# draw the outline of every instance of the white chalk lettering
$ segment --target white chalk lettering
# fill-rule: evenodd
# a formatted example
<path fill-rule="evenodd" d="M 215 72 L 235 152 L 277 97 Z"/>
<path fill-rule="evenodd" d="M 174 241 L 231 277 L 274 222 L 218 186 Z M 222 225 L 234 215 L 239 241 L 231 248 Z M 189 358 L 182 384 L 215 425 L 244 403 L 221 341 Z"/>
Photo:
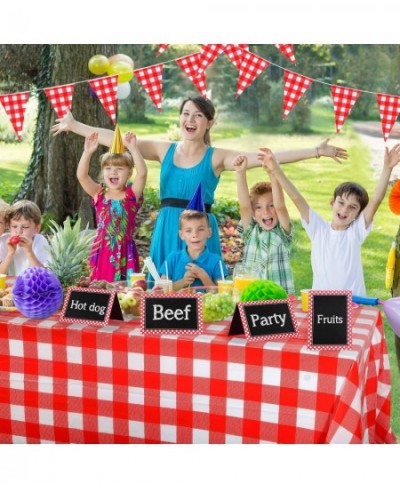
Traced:
<path fill-rule="evenodd" d="M 89 307 L 89 311 L 97 313 L 100 315 L 104 315 L 106 308 L 106 306 L 95 305 L 97 304 L 94 301 Z"/>
<path fill-rule="evenodd" d="M 183 320 L 188 321 L 190 312 L 192 305 L 188 303 L 184 309 L 166 309 L 160 304 L 153 304 L 153 320 L 165 320 L 169 321 L 174 320 L 180 321 Z"/>
<path fill-rule="evenodd" d="M 78 301 L 79 300 L 72 300 L 70 304 L 70 308 L 72 309 L 81 310 L 86 310 L 87 303 L 83 303 Z"/>
<path fill-rule="evenodd" d="M 263 316 L 261 316 L 257 314 L 250 314 L 251 322 L 252 327 L 262 326 L 262 327 L 270 325 L 278 325 L 282 328 L 285 324 L 286 318 L 286 314 L 280 314 L 274 313 L 273 315 Z"/>
<path fill-rule="evenodd" d="M 336 316 L 334 315 L 329 317 L 321 314 L 318 314 L 317 317 L 317 324 L 342 324 L 343 322 L 343 317 Z"/>

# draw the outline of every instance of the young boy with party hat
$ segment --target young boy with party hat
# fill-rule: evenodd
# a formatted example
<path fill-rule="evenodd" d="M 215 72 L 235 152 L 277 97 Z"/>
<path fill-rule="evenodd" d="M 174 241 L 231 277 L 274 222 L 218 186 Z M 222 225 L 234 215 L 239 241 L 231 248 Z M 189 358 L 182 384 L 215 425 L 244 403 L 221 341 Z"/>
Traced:
<path fill-rule="evenodd" d="M 168 255 L 166 261 L 162 265 L 159 271 L 162 279 L 171 279 L 173 283 L 173 290 L 177 291 L 183 288 L 191 286 L 215 286 L 218 279 L 225 278 L 228 273 L 225 265 L 221 259 L 220 255 L 208 251 L 206 244 L 208 238 L 211 237 L 211 229 L 208 215 L 205 211 L 201 182 L 195 192 L 186 209 L 182 211 L 179 221 L 179 237 L 186 243 L 186 247 L 182 250 L 174 251 Z"/>

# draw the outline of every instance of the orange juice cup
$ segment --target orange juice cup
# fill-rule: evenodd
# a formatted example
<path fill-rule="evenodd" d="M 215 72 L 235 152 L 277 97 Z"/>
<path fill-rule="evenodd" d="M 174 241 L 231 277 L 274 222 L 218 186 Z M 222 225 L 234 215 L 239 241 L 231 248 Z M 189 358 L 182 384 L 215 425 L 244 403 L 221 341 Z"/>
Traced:
<path fill-rule="evenodd" d="M 5 274 L 0 274 L 0 289 L 3 289 L 3 291 L 6 287 L 6 281 L 7 275 Z"/>
<path fill-rule="evenodd" d="M 233 281 L 229 280 L 217 280 L 218 293 L 220 294 L 225 293 L 231 294 L 233 289 Z"/>
<path fill-rule="evenodd" d="M 135 287 L 136 286 L 136 282 L 142 280 L 146 281 L 146 275 L 143 273 L 132 273 L 130 276 L 130 285 L 131 287 Z"/>
<path fill-rule="evenodd" d="M 238 300 L 243 290 L 250 284 L 256 280 L 258 278 L 250 275 L 239 275 L 241 276 L 236 276 L 233 283 L 233 293 L 236 300 Z"/>
<path fill-rule="evenodd" d="M 309 306 L 309 293 L 310 289 L 302 289 L 301 291 L 300 289 L 301 296 L 301 300 L 302 308 L 303 312 L 308 312 Z"/>
<path fill-rule="evenodd" d="M 171 293 L 173 290 L 173 284 L 172 280 L 168 279 L 162 279 L 160 280 L 159 280 L 155 283 L 159 289 L 161 289 L 163 293 Z"/>

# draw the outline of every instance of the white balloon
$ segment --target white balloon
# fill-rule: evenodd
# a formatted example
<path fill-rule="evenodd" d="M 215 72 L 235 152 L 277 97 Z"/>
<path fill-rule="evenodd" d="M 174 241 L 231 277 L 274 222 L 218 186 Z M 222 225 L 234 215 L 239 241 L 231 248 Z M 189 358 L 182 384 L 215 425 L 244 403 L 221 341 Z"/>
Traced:
<path fill-rule="evenodd" d="M 126 83 L 119 83 L 117 89 L 117 99 L 120 100 L 126 99 L 130 94 L 131 90 L 131 87 L 129 82 L 124 82 Z"/>

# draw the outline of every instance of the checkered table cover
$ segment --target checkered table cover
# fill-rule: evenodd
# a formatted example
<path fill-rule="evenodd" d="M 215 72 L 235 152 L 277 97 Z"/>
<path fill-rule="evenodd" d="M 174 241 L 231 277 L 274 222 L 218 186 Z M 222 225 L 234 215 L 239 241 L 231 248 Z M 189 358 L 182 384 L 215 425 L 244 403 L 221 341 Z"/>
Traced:
<path fill-rule="evenodd" d="M 228 336 L 230 321 L 205 325 L 204 334 L 196 336 L 143 336 L 138 322 L 114 322 L 104 327 L 62 323 L 54 316 L 44 320 L 28 319 L 17 313 L 0 313 L 0 443 L 213 443 L 395 443 L 396 439 L 390 428 L 390 373 L 381 315 L 375 307 L 357 307 L 353 313 L 353 349 L 336 351 L 311 350 L 307 348 L 307 318 L 296 301 L 295 312 L 299 325 L 299 336 L 288 340 L 270 340 L 250 343 L 242 336 Z"/>

